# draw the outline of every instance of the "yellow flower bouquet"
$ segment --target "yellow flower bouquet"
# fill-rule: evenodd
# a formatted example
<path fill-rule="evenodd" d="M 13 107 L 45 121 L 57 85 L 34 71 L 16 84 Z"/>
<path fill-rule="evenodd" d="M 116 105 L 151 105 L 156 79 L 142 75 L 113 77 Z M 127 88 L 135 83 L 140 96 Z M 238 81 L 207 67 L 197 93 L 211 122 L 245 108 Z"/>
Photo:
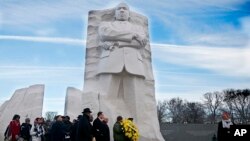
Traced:
<path fill-rule="evenodd" d="M 129 140 L 134 141 L 138 141 L 139 137 L 139 133 L 138 129 L 134 123 L 130 120 L 126 119 L 124 119 L 123 121 L 122 119 L 121 125 L 124 132 L 125 136 L 129 138 Z"/>

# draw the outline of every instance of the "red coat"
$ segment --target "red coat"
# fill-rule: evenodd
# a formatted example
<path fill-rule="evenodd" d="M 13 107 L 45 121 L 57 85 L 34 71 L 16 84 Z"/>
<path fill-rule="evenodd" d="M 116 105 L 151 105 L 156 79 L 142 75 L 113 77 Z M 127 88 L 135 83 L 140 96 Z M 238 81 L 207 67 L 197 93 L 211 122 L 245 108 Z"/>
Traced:
<path fill-rule="evenodd" d="M 20 131 L 21 127 L 20 126 L 20 122 L 15 120 L 12 120 L 9 125 L 9 133 L 12 137 L 12 141 L 17 141 L 16 136 L 17 134 L 19 136 L 20 135 Z"/>

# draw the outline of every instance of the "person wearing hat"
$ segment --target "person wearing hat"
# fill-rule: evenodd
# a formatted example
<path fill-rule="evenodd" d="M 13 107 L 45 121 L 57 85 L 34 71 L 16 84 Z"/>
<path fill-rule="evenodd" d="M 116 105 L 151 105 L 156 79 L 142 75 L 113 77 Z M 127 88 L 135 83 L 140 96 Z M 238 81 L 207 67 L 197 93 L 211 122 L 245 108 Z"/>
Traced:
<path fill-rule="evenodd" d="M 222 121 L 219 122 L 218 125 L 217 137 L 217 141 L 223 141 L 230 140 L 230 126 L 235 124 L 231 121 L 230 116 L 228 112 L 223 112 L 222 117 Z"/>
<path fill-rule="evenodd" d="M 90 119 L 92 111 L 88 108 L 85 108 L 82 113 L 83 113 L 83 116 L 80 117 L 77 127 L 76 137 L 75 140 L 78 141 L 92 141 L 93 135 L 92 130 L 92 126 L 90 122 L 91 118 Z"/>

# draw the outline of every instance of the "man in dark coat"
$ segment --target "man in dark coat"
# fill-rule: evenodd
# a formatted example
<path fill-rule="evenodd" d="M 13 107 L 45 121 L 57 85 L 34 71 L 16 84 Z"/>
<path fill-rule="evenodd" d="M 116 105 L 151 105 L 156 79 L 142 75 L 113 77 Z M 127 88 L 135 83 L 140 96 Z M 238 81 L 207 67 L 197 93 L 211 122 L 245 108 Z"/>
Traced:
<path fill-rule="evenodd" d="M 79 121 L 82 116 L 83 115 L 78 115 L 77 119 L 75 120 L 74 121 L 72 126 L 71 137 L 71 141 L 78 141 L 76 139 L 76 135 L 79 122 Z"/>
<path fill-rule="evenodd" d="M 105 116 L 103 121 L 104 125 L 104 140 L 102 141 L 110 141 L 110 130 L 108 124 L 108 118 L 106 117 Z"/>
<path fill-rule="evenodd" d="M 97 141 L 104 141 L 104 127 L 105 129 L 103 121 L 104 117 L 104 116 L 103 112 L 98 112 L 97 117 L 94 121 L 93 124 L 93 128 L 94 136 L 96 140 Z"/>
<path fill-rule="evenodd" d="M 92 126 L 90 122 L 91 113 L 92 113 L 90 109 L 89 108 L 85 108 L 82 113 L 83 113 L 83 115 L 80 119 L 78 125 L 76 135 L 76 141 L 92 141 L 93 135 L 92 130 Z"/>
<path fill-rule="evenodd" d="M 64 141 L 65 135 L 65 129 L 64 125 L 62 121 L 62 117 L 63 116 L 59 115 L 57 116 L 56 117 L 56 122 L 52 125 L 51 132 L 51 141 Z"/>
<path fill-rule="evenodd" d="M 73 125 L 70 121 L 70 117 L 68 116 L 64 116 L 63 123 L 64 123 L 65 131 L 65 141 L 71 141 L 71 137 L 72 127 Z"/>
<path fill-rule="evenodd" d="M 231 121 L 229 113 L 225 112 L 222 115 L 222 121 L 219 122 L 218 125 L 217 137 L 217 141 L 224 141 L 231 140 L 230 137 L 230 126 L 235 124 Z"/>

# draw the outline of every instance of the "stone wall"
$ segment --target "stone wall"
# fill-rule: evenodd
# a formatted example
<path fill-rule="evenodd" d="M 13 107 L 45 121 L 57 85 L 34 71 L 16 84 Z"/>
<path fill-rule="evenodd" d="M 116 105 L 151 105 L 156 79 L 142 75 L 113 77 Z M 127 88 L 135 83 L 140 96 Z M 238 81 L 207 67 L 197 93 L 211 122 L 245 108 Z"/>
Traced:
<path fill-rule="evenodd" d="M 81 113 L 83 108 L 82 105 L 82 91 L 78 89 L 72 87 L 68 87 L 67 89 L 65 101 L 64 115 L 66 115 L 70 116 L 71 120 L 76 119 L 78 115 L 79 115 L 83 114 Z"/>
<path fill-rule="evenodd" d="M 10 100 L 6 101 L 5 103 L 1 105 L 0 110 L 1 114 L 0 115 L 0 141 L 4 141 L 3 136 L 5 130 L 9 123 L 12 119 L 15 114 L 19 114 L 21 116 L 20 123 L 24 122 L 25 118 L 28 117 L 30 118 L 32 123 L 36 117 L 41 117 L 42 115 L 43 102 L 44 94 L 44 85 L 32 85 L 31 87 L 19 89 L 15 91 Z"/>

